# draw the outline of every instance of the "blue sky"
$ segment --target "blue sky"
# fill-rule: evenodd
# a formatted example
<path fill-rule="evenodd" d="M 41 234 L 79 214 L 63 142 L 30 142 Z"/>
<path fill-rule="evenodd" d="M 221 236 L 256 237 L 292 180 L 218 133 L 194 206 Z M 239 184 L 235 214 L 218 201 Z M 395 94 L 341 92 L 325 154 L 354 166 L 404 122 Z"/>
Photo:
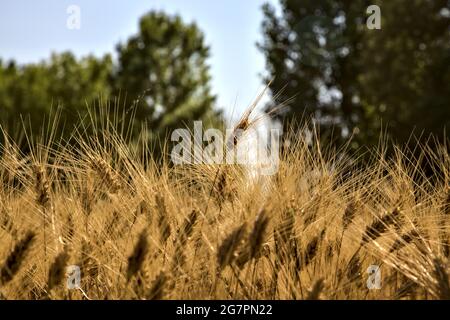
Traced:
<path fill-rule="evenodd" d="M 236 0 L 220 1 L 194 0 L 133 0 L 129 1 L 117 0 L 104 1 L 80 0 L 42 0 L 38 1 L 22 0 L 0 2 L 0 56 L 3 60 L 14 59 L 20 63 L 36 62 L 49 57 L 50 53 L 69 50 L 80 56 L 92 53 L 99 56 L 105 53 L 113 53 L 118 42 L 126 40 L 129 36 L 137 31 L 137 24 L 140 16 L 152 9 L 161 10 L 171 14 L 179 13 L 186 22 L 195 21 L 205 34 L 207 43 L 211 49 L 211 58 L 209 62 L 213 79 L 212 85 L 214 93 L 218 95 L 218 105 L 225 108 L 226 114 L 230 117 L 233 110 L 236 117 L 253 99 L 262 88 L 260 73 L 264 72 L 264 58 L 254 45 L 261 37 L 261 22 L 263 17 L 261 7 L 265 1 L 276 5 L 277 0 L 260 0 L 242 1 Z M 69 5 L 78 5 L 81 10 L 81 29 L 72 31 L 65 26 L 69 15 L 66 11 Z"/>

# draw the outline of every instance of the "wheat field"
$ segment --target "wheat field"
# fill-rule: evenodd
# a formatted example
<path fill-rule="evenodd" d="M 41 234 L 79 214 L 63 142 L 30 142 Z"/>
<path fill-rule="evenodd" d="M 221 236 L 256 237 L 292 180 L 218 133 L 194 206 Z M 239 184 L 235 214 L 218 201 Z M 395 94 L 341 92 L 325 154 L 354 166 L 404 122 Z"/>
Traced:
<path fill-rule="evenodd" d="M 174 166 L 168 161 L 156 161 L 150 156 L 149 147 L 143 140 L 133 144 L 107 120 L 94 134 L 83 135 L 83 130 L 74 131 L 72 143 L 57 141 L 50 133 L 37 142 L 30 142 L 30 153 L 22 154 L 13 140 L 7 137 L 1 151 L 0 170 L 0 292 L 2 299 L 409 299 L 450 299 L 449 267 L 450 245 L 450 159 L 446 146 L 434 151 L 425 145 L 418 146 L 415 152 L 397 148 L 393 157 L 387 158 L 381 145 L 364 165 L 345 155 L 345 150 L 334 150 L 291 133 L 291 144 L 281 155 L 278 172 L 271 176 L 250 177 L 242 165 L 194 165 Z M 67 286 L 67 267 L 77 265 L 82 273 L 80 285 L 74 289 Z M 370 266 L 377 266 L 381 281 L 377 288 L 368 288 Z M 421 167 L 425 162 L 437 168 L 434 175 L 425 175 Z M 250 124 L 246 117 L 239 124 L 246 129 Z"/>

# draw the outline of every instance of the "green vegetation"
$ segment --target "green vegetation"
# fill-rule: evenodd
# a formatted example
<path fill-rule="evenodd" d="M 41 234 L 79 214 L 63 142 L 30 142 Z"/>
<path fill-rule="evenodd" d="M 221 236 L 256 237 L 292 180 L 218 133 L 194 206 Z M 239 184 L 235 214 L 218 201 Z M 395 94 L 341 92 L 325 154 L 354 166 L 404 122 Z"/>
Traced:
<path fill-rule="evenodd" d="M 415 128 L 416 135 L 433 133 L 442 139 L 444 126 L 450 118 L 450 20 L 447 14 L 449 6 L 447 0 L 386 1 L 305 0 L 281 0 L 281 14 L 277 15 L 274 8 L 268 5 L 263 6 L 265 17 L 263 24 L 264 40 L 259 45 L 267 60 L 267 80 L 274 79 L 271 88 L 274 95 L 274 103 L 268 106 L 268 111 L 288 100 L 290 108 L 284 119 L 297 119 L 303 116 L 312 116 L 320 126 L 322 134 L 331 136 L 334 129 L 333 139 L 339 143 L 345 141 L 341 134 L 354 134 L 354 146 L 377 145 L 383 127 L 392 138 L 402 143 L 406 142 Z M 369 30 L 366 25 L 366 8 L 373 3 L 381 8 L 381 30 Z"/>
<path fill-rule="evenodd" d="M 12 136 L 18 137 L 23 134 L 22 117 L 32 136 L 40 133 L 42 125 L 59 107 L 63 124 L 57 130 L 58 135 L 68 136 L 81 116 L 86 116 L 89 110 L 99 110 L 93 106 L 115 110 L 128 116 L 121 116 L 122 121 L 134 119 L 132 123 L 127 123 L 125 127 L 133 128 L 135 134 L 140 131 L 142 125 L 148 129 L 149 139 L 156 140 L 167 133 L 169 129 L 178 127 L 191 119 L 218 121 L 220 114 L 213 110 L 215 98 L 210 92 L 210 77 L 206 61 L 210 50 L 205 46 L 202 32 L 193 24 L 184 24 L 179 16 L 169 16 L 162 13 L 151 12 L 141 18 L 138 33 L 117 47 L 118 59 L 114 62 L 110 55 L 101 58 L 89 57 L 78 59 L 69 52 L 52 55 L 49 61 L 19 66 L 13 61 L 0 63 L 0 122 Z M 114 108 L 106 108 L 113 103 Z"/>

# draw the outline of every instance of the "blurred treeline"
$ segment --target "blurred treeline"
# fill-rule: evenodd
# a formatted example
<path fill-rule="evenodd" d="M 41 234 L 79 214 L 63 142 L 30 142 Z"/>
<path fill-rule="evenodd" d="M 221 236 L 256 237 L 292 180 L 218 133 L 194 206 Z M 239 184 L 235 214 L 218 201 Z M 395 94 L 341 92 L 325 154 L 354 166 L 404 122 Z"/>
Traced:
<path fill-rule="evenodd" d="M 286 124 L 292 119 L 312 117 L 326 140 L 341 144 L 351 135 L 353 148 L 377 145 L 382 132 L 394 141 L 405 144 L 412 134 L 424 140 L 432 135 L 442 142 L 450 137 L 450 0 L 280 0 L 281 13 L 269 5 L 264 5 L 263 38 L 259 46 L 266 58 L 267 68 L 266 80 L 274 79 L 271 88 L 275 96 L 267 110 L 273 109 L 279 103 L 287 102 L 291 109 L 283 115 Z M 381 29 L 368 29 L 366 22 L 371 13 L 365 12 L 370 5 L 378 5 L 381 10 Z M 411 143 L 417 143 L 416 139 L 410 139 Z"/>
<path fill-rule="evenodd" d="M 56 138 L 68 138 L 75 127 L 81 132 L 93 129 L 88 127 L 97 113 L 110 115 L 112 119 L 120 118 L 122 128 L 131 128 L 130 136 L 138 134 L 143 126 L 147 128 L 148 138 L 157 142 L 175 128 L 186 124 L 193 119 L 202 119 L 211 123 L 221 121 L 221 114 L 214 108 L 215 98 L 210 91 L 210 81 L 209 68 L 205 61 L 209 55 L 209 49 L 204 42 L 204 35 L 195 24 L 185 24 L 179 16 L 170 16 L 160 12 L 151 12 L 141 18 L 138 33 L 132 36 L 125 42 L 117 45 L 116 60 L 110 54 L 100 58 L 90 56 L 78 59 L 70 52 L 52 54 L 49 60 L 34 64 L 18 65 L 13 61 L 0 62 L 0 123 L 13 138 L 22 141 L 25 149 L 27 145 L 24 133 L 31 139 L 40 138 L 43 131 L 48 131 L 48 127 L 57 113 L 59 118 L 58 127 L 50 126 Z M 87 120 L 82 128 L 77 126 L 82 118 Z"/>
<path fill-rule="evenodd" d="M 448 0 L 280 0 L 281 13 L 269 5 L 263 5 L 264 19 L 262 25 L 263 40 L 257 45 L 266 57 L 267 68 L 264 82 L 271 81 L 272 103 L 267 106 L 268 111 L 285 102 L 289 107 L 280 117 L 287 127 L 293 121 L 311 116 L 325 139 L 341 146 L 352 135 L 352 148 L 376 145 L 383 131 L 397 142 L 407 142 L 412 132 L 425 138 L 432 132 L 441 142 L 450 136 L 450 130 L 444 131 L 450 120 L 450 4 Z M 148 129 L 149 139 L 158 140 L 172 130 L 193 120 L 204 119 L 213 124 L 222 123 L 222 115 L 215 106 L 215 97 L 211 94 L 209 68 L 206 62 L 209 52 L 202 33 L 195 24 L 185 24 L 179 16 L 170 16 L 160 12 L 151 12 L 141 17 L 139 32 L 117 46 L 116 59 L 109 55 L 99 58 L 91 56 L 79 59 L 69 52 L 52 55 L 49 60 L 36 64 L 18 65 L 12 61 L 0 61 L 0 122 L 14 138 L 23 134 L 22 121 L 31 128 L 32 136 L 39 134 L 44 118 L 48 118 L 52 111 L 61 108 L 61 124 L 58 135 L 68 135 L 81 116 L 87 114 L 88 106 L 102 108 L 107 104 L 126 114 L 135 134 L 144 126 Z M 374 4 L 381 7 L 381 30 L 369 30 L 366 25 L 368 6 Z"/>

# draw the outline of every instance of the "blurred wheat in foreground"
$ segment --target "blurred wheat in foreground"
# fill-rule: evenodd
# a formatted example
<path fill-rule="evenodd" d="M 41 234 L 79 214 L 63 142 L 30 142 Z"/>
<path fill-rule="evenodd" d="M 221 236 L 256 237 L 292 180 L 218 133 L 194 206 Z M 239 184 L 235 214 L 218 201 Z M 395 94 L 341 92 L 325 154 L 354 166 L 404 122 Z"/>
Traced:
<path fill-rule="evenodd" d="M 31 145 L 31 152 L 24 155 L 7 136 L 1 150 L 0 179 L 0 297 L 7 299 L 450 299 L 449 267 L 450 245 L 450 160 L 446 145 L 436 152 L 424 145 L 420 154 L 397 150 L 395 157 L 387 159 L 382 151 L 375 152 L 369 162 L 362 166 L 340 152 L 331 151 L 292 134 L 290 147 L 282 152 L 278 173 L 272 176 L 249 179 L 245 169 L 238 165 L 207 165 L 171 166 L 169 161 L 162 163 L 151 159 L 145 142 L 131 144 L 110 125 L 87 136 L 80 130 L 74 133 L 74 142 L 64 144 L 49 137 Z M 67 266 L 78 265 L 82 273 L 80 286 L 71 290 L 67 285 Z M 380 288 L 371 290 L 367 286 L 369 266 L 378 266 L 381 273 Z M 436 169 L 436 175 L 425 175 L 421 168 L 424 163 Z"/>

